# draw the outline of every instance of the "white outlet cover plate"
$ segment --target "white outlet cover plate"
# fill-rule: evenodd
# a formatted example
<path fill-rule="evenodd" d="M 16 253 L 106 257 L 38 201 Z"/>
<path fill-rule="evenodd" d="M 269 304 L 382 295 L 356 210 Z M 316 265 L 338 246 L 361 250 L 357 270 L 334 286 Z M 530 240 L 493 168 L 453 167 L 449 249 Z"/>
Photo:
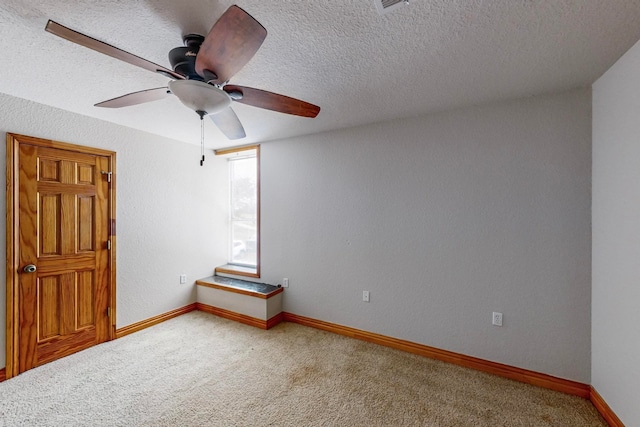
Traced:
<path fill-rule="evenodd" d="M 499 312 L 493 312 L 492 319 L 492 324 L 496 326 L 502 326 L 503 320 L 503 314 Z"/>

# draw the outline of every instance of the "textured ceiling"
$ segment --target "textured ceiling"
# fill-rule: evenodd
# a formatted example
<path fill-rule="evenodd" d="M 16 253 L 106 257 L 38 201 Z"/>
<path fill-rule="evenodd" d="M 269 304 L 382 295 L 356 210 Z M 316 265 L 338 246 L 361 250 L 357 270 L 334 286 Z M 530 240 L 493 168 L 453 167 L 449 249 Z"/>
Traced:
<path fill-rule="evenodd" d="M 288 95 L 319 105 L 322 109 L 317 119 L 296 117 L 234 103 L 233 107 L 245 127 L 248 138 L 234 142 L 226 139 L 210 121 L 206 120 L 207 147 L 222 147 L 310 133 L 429 113 L 458 107 L 563 90 L 590 85 L 640 38 L 640 0 L 415 0 L 381 17 L 372 0 L 317 1 L 281 0 L 276 1 L 240 0 L 236 3 L 259 21 L 269 32 L 257 55 L 229 82 Z M 206 33 L 233 1 L 195 0 L 43 0 L 35 1 L 3 0 L 0 6 L 0 92 L 184 141 L 199 143 L 199 117 L 173 97 L 150 103 L 119 109 L 100 109 L 92 104 L 128 93 L 167 85 L 167 78 L 86 49 L 43 31 L 48 18 L 168 68 L 167 52 L 182 44 L 183 33 Z"/>

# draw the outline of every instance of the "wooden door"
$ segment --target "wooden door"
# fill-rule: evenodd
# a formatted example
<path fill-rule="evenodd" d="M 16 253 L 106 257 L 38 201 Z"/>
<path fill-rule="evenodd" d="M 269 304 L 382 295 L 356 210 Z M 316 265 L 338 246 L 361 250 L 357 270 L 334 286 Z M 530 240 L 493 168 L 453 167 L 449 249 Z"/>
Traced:
<path fill-rule="evenodd" d="M 16 271 L 17 285 L 16 347 L 17 366 L 14 372 L 19 373 L 111 339 L 113 334 L 109 310 L 111 298 L 110 242 L 111 236 L 110 199 L 111 157 L 97 154 L 31 144 L 27 141 L 16 144 L 18 168 L 17 233 L 18 242 Z M 35 272 L 29 272 L 29 266 L 35 266 Z"/>

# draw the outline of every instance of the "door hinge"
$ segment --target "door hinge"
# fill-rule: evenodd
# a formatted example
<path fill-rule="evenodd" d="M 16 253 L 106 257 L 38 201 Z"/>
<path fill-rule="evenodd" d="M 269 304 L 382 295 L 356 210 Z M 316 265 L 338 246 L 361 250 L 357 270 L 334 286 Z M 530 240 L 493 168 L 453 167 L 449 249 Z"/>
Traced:
<path fill-rule="evenodd" d="M 111 307 L 107 307 L 106 313 L 109 318 L 111 317 Z"/>
<path fill-rule="evenodd" d="M 107 250 L 111 250 L 111 241 L 109 240 L 107 240 L 106 244 L 106 248 Z"/>
<path fill-rule="evenodd" d="M 107 175 L 107 180 L 110 184 L 111 180 L 112 172 L 110 171 L 101 171 L 101 174 L 106 175 Z"/>

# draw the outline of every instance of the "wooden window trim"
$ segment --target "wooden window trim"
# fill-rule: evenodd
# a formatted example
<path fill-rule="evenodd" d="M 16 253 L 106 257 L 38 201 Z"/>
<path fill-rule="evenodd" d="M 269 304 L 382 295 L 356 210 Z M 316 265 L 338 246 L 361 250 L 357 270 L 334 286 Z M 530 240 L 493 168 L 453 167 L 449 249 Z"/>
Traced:
<path fill-rule="evenodd" d="M 256 150 L 256 174 L 257 222 L 256 243 L 257 247 L 256 256 L 256 268 L 227 263 L 226 264 L 215 268 L 215 274 L 219 273 L 256 278 L 261 278 L 261 273 L 260 269 L 261 263 L 261 191 L 260 180 L 260 145 L 257 144 L 214 150 L 215 156 L 221 156 L 228 155 L 245 151 Z"/>

